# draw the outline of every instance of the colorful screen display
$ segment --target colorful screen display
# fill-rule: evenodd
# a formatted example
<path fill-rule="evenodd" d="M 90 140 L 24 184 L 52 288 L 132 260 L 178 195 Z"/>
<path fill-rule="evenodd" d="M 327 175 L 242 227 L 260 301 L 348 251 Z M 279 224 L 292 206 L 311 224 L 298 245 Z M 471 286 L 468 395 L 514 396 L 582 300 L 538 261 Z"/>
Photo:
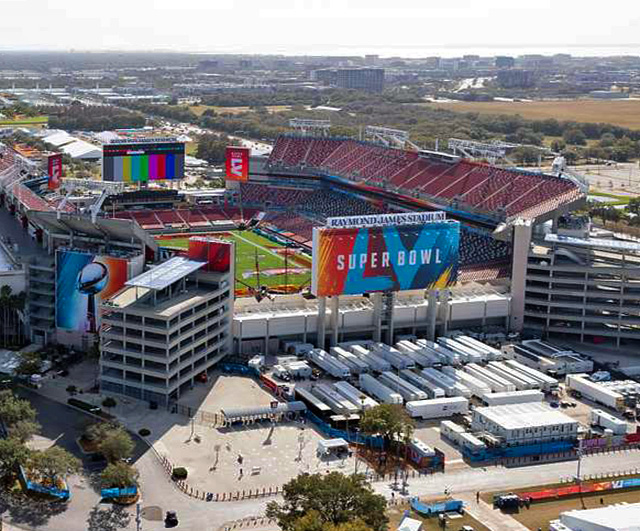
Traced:
<path fill-rule="evenodd" d="M 210 238 L 200 237 L 191 237 L 189 241 L 188 258 L 192 260 L 207 262 L 207 266 L 203 268 L 205 271 L 226 272 L 230 271 L 231 257 L 231 243 Z"/>
<path fill-rule="evenodd" d="M 128 278 L 128 260 L 106 256 L 97 256 L 93 254 L 76 251 L 58 250 L 56 254 L 56 327 L 63 329 L 81 332 L 95 332 L 97 327 L 97 309 L 100 302 L 113 295 L 123 287 Z"/>
<path fill-rule="evenodd" d="M 147 143 L 115 143 L 103 145 L 103 181 L 131 183 L 161 180 L 174 180 L 184 178 L 185 144 L 178 142 L 151 142 Z"/>
<path fill-rule="evenodd" d="M 246 182 L 249 176 L 249 162 L 250 148 L 231 146 L 226 147 L 226 180 Z"/>
<path fill-rule="evenodd" d="M 395 225 L 364 228 L 346 228 L 342 229 L 314 228 L 313 250 L 312 292 L 317 296 L 328 296 L 402 290 L 444 288 L 454 283 L 457 277 L 459 246 L 459 222 L 448 221 L 418 225 Z"/>
<path fill-rule="evenodd" d="M 60 186 L 61 182 L 62 174 L 62 153 L 57 153 L 48 156 L 47 160 L 48 180 L 48 189 L 52 190 L 56 189 Z"/>

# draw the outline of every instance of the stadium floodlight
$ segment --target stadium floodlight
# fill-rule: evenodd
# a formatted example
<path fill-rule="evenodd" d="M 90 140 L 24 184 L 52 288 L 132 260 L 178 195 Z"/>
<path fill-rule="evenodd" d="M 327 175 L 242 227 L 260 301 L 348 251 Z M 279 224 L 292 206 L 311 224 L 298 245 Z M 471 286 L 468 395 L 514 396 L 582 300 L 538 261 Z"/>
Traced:
<path fill-rule="evenodd" d="M 367 126 L 365 129 L 365 138 L 382 142 L 386 146 L 394 145 L 397 147 L 404 148 L 409 141 L 409 134 L 407 131 L 377 126 Z"/>
<path fill-rule="evenodd" d="M 311 135 L 320 134 L 324 136 L 328 136 L 331 125 L 330 120 L 324 120 L 306 119 L 294 118 L 289 121 L 290 127 L 304 135 Z"/>

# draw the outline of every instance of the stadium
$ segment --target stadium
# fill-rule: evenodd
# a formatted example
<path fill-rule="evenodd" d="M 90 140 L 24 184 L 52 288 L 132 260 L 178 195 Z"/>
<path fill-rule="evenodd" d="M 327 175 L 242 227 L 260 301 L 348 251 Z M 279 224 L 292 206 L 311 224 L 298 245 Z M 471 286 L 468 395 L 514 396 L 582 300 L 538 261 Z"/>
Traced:
<path fill-rule="evenodd" d="M 375 127 L 366 129 L 366 140 L 329 136 L 329 124 L 309 121 L 292 124 L 294 131 L 278 136 L 268 157 L 250 157 L 247 149 L 238 165 L 228 160 L 226 189 L 184 190 L 166 186 L 152 186 L 154 179 L 178 180 L 184 164 L 172 161 L 170 177 L 153 157 L 165 157 L 156 145 L 144 165 L 128 167 L 125 162 L 103 161 L 103 182 L 83 183 L 83 193 L 74 195 L 50 189 L 43 171 L 5 145 L 2 152 L 0 182 L 2 203 L 40 243 L 51 239 L 52 226 L 41 226 L 33 212 L 47 212 L 59 222 L 73 219 L 76 227 L 112 221 L 136 236 L 148 265 L 185 254 L 192 236 L 211 236 L 234 243 L 234 282 L 233 353 L 277 352 L 285 342 L 305 341 L 320 345 L 365 336 L 380 340 L 404 334 L 433 336 L 457 328 L 489 327 L 505 333 L 528 330 L 541 335 L 574 333 L 578 339 L 611 338 L 617 345 L 636 336 L 636 327 L 613 327 L 601 320 L 591 329 L 584 318 L 578 327 L 564 323 L 567 311 L 575 322 L 574 304 L 554 304 L 550 296 L 543 307 L 529 276 L 536 273 L 530 255 L 534 249 L 547 245 L 557 264 L 569 254 L 558 250 L 563 241 L 549 242 L 549 232 L 562 235 L 571 213 L 585 204 L 587 189 L 581 177 L 563 168 L 548 174 L 512 167 L 503 167 L 449 153 L 423 150 L 411 143 L 405 132 Z M 444 212 L 447 219 L 459 222 L 460 236 L 456 278 L 441 290 L 405 289 L 391 293 L 344 294 L 327 299 L 312 294 L 313 233 L 333 217 L 368 216 L 413 212 Z M 627 313 L 611 315 L 612 322 L 636 311 L 635 302 Z M 584 226 L 571 234 L 590 240 Z M 606 247 L 612 235 L 602 234 L 598 244 Z M 62 179 L 67 191 L 73 179 Z M 598 251 L 587 251 L 593 261 Z M 580 305 L 590 307 L 586 297 Z M 77 182 L 70 190 L 82 188 Z M 547 293 L 556 289 L 549 283 Z"/>

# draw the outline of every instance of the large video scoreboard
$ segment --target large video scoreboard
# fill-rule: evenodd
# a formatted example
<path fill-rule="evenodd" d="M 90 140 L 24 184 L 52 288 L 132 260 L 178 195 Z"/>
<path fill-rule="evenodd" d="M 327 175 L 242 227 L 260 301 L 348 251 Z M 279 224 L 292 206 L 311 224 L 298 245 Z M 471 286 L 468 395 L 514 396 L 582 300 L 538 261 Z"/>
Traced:
<path fill-rule="evenodd" d="M 144 140 L 146 141 L 127 141 L 103 144 L 103 181 L 131 183 L 161 180 L 174 180 L 184 178 L 185 143 L 170 141 Z"/>

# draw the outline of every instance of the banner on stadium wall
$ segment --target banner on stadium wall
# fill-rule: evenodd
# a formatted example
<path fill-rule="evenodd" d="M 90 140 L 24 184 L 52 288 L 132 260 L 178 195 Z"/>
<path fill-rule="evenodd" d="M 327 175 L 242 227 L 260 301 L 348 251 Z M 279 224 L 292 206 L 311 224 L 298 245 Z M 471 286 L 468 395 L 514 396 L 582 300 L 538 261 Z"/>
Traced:
<path fill-rule="evenodd" d="M 331 228 L 345 228 L 356 227 L 361 228 L 379 226 L 386 226 L 413 225 L 446 221 L 446 213 L 442 211 L 428 211 L 426 212 L 394 213 L 358 216 L 335 217 L 327 218 L 326 223 L 326 227 Z"/>
<path fill-rule="evenodd" d="M 316 296 L 331 296 L 389 291 L 444 288 L 454 283 L 457 277 L 460 234 L 460 224 L 454 220 L 417 225 L 383 226 L 355 228 L 314 228 L 313 242 L 312 291 Z"/>
<path fill-rule="evenodd" d="M 232 243 L 212 238 L 200 237 L 193 237 L 189 239 L 188 258 L 192 260 L 201 261 L 208 263 L 202 270 L 216 272 L 227 272 L 230 270 L 231 258 L 231 251 Z"/>
<path fill-rule="evenodd" d="M 250 149 L 244 147 L 228 146 L 226 149 L 225 160 L 226 158 L 226 179 L 232 181 L 238 181 L 245 182 L 248 180 L 249 172 L 249 161 Z"/>
<path fill-rule="evenodd" d="M 121 258 L 116 258 L 109 256 L 97 256 L 91 253 L 66 250 L 60 250 L 56 251 L 56 327 L 63 329 L 80 332 L 96 332 L 97 328 L 99 304 L 120 290 L 128 279 L 128 260 Z"/>
<path fill-rule="evenodd" d="M 51 190 L 59 188 L 61 183 L 62 173 L 62 153 L 57 153 L 48 156 L 47 159 L 48 187 Z"/>

